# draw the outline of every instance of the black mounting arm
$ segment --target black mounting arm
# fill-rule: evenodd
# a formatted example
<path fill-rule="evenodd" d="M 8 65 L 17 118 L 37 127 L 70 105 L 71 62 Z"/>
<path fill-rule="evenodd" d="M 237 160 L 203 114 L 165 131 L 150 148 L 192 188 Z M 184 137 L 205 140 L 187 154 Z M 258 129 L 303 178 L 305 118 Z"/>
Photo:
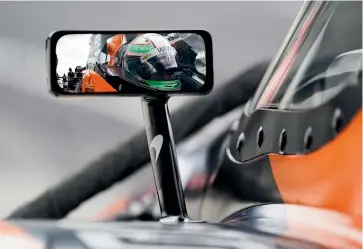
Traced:
<path fill-rule="evenodd" d="M 180 176 L 176 152 L 174 139 L 171 126 L 168 105 L 167 105 L 169 97 L 165 96 L 159 97 L 142 97 L 142 105 L 147 137 L 152 165 L 155 183 L 161 211 L 161 217 L 177 217 L 179 221 L 189 220 L 187 213 L 181 179 Z"/>

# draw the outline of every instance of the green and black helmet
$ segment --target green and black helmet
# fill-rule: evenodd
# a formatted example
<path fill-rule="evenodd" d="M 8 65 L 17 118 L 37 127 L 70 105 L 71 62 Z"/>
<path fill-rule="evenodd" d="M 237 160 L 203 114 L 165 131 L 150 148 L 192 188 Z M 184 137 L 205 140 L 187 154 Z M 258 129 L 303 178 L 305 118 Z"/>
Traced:
<path fill-rule="evenodd" d="M 180 90 L 181 86 L 181 83 L 179 79 L 180 75 L 180 70 L 177 63 L 176 57 L 177 53 L 174 47 L 172 47 L 170 43 L 164 36 L 157 34 L 150 33 L 148 34 L 144 34 L 139 36 L 129 43 L 122 59 L 122 67 L 132 75 L 144 83 L 149 87 L 159 90 L 166 91 L 170 90 L 171 91 Z"/>

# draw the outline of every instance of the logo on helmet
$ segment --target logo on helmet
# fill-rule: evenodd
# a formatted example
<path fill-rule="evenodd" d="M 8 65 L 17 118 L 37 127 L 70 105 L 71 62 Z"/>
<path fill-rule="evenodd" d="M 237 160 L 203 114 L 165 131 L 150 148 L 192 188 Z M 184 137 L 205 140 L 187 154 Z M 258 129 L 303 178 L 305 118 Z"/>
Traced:
<path fill-rule="evenodd" d="M 168 52 L 174 52 L 174 48 L 171 46 L 161 46 L 163 47 L 158 47 L 157 49 L 159 53 Z"/>

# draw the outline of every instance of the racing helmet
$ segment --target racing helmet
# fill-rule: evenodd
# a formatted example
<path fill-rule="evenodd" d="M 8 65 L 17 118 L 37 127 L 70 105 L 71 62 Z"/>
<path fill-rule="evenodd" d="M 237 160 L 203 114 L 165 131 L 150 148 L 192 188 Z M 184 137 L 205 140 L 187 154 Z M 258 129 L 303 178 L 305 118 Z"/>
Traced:
<path fill-rule="evenodd" d="M 123 53 L 121 66 L 128 72 L 130 76 L 142 82 L 149 87 L 160 90 L 179 90 L 181 86 L 179 79 L 180 75 L 180 71 L 177 62 L 177 53 L 175 49 L 165 37 L 159 34 L 150 33 L 139 36 L 129 43 L 125 52 Z"/>
<path fill-rule="evenodd" d="M 261 198 L 257 201 L 267 202 L 271 201 L 310 206 L 333 210 L 348 215 L 354 220 L 354 224 L 361 229 L 362 209 L 362 1 L 310 1 L 304 3 L 279 52 L 268 68 L 255 94 L 248 103 L 242 116 L 234 127 L 227 150 L 227 157 L 233 162 L 253 194 Z"/>

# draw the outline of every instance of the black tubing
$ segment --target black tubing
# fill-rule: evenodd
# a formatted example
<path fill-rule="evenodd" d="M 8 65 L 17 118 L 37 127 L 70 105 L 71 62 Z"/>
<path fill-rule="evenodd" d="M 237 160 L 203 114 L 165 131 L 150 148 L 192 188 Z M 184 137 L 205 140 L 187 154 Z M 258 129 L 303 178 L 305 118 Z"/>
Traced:
<path fill-rule="evenodd" d="M 136 135 L 116 148 L 112 151 L 105 154 L 98 160 L 91 163 L 79 172 L 46 191 L 33 200 L 17 209 L 8 216 L 8 219 L 59 219 L 63 218 L 85 201 L 108 188 L 114 184 L 124 179 L 148 163 L 150 159 L 145 130 L 142 130 Z M 195 132 L 213 120 L 213 119 L 226 113 L 241 105 L 245 104 L 254 93 L 262 77 L 268 66 L 268 62 L 263 62 L 240 74 L 225 84 L 216 89 L 209 95 L 200 97 L 184 106 L 179 110 L 171 114 L 171 121 L 173 128 L 176 144 Z"/>

